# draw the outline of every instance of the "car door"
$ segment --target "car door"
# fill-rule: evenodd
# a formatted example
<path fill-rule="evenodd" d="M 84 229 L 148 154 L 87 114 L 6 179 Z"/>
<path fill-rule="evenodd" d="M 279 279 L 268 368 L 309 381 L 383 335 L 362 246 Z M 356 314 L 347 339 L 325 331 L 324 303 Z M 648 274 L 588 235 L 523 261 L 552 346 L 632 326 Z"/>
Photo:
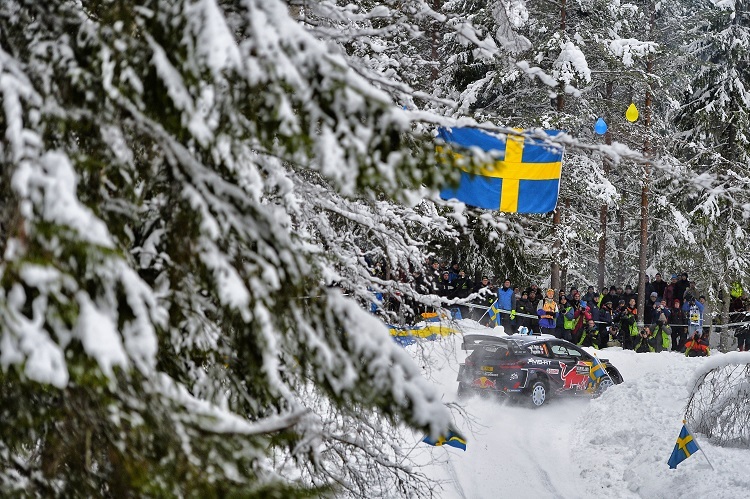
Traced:
<path fill-rule="evenodd" d="M 550 349 L 555 359 L 559 364 L 561 373 L 562 387 L 563 391 L 581 392 L 586 391 L 590 386 L 590 355 L 581 349 L 567 342 L 557 341 L 550 342 Z"/>

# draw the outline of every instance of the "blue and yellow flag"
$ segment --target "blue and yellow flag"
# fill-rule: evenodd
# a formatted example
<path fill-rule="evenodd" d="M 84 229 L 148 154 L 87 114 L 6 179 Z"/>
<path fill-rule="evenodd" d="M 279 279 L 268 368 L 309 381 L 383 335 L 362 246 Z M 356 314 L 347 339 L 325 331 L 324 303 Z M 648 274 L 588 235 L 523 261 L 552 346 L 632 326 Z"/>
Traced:
<path fill-rule="evenodd" d="M 700 449 L 692 434 L 689 431 L 684 423 L 683 426 L 678 437 L 673 451 L 668 462 L 670 468 L 675 469 L 678 465 Z"/>
<path fill-rule="evenodd" d="M 498 325 L 498 320 L 500 312 L 499 304 L 499 300 L 496 300 L 490 307 L 488 314 L 490 320 L 494 327 Z"/>
<path fill-rule="evenodd" d="M 439 129 L 438 137 L 453 147 L 465 148 L 476 147 L 496 155 L 497 159 L 493 162 L 482 166 L 477 174 L 469 174 L 469 166 L 463 167 L 459 185 L 455 188 L 446 188 L 441 191 L 441 198 L 446 199 L 455 199 L 476 207 L 507 212 L 530 213 L 547 213 L 555 210 L 559 192 L 563 146 L 550 144 L 523 134 L 503 136 L 499 137 L 477 129 L 469 128 Z M 544 130 L 548 136 L 555 136 L 562 132 L 558 130 Z"/>
<path fill-rule="evenodd" d="M 589 372 L 591 380 L 595 383 L 598 383 L 601 379 L 607 375 L 606 371 L 605 366 L 598 358 L 594 357 L 593 356 L 592 365 Z"/>
<path fill-rule="evenodd" d="M 466 449 L 466 440 L 459 435 L 453 432 L 454 431 L 449 431 L 447 436 L 441 436 L 436 440 L 431 439 L 429 436 L 425 436 L 422 441 L 431 445 L 436 446 L 441 446 L 446 445 L 458 448 L 465 451 Z"/>

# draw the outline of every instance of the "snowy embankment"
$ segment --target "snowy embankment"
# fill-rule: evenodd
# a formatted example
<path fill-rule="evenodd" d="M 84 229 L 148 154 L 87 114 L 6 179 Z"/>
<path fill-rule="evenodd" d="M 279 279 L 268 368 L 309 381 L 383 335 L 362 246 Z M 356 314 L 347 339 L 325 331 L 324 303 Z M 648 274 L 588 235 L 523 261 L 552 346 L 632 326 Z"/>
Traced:
<path fill-rule="evenodd" d="M 590 495 L 600 498 L 658 498 L 699 497 L 730 498 L 747 497 L 750 493 L 750 450 L 724 448 L 712 445 L 701 433 L 694 435 L 713 465 L 713 471 L 700 451 L 670 471 L 667 463 L 680 430 L 689 391 L 688 384 L 702 365 L 724 355 L 716 352 L 709 358 L 689 358 L 670 352 L 639 354 L 617 348 L 608 348 L 599 352 L 600 357 L 609 359 L 622 373 L 626 382 L 610 389 L 598 399 L 554 399 L 542 408 L 534 410 L 521 405 L 476 398 L 458 401 L 456 396 L 458 364 L 466 357 L 461 347 L 461 334 L 432 342 L 423 341 L 408 347 L 428 378 L 444 393 L 443 402 L 456 402 L 466 412 L 456 411 L 456 426 L 467 439 L 467 451 L 445 446 L 436 448 L 420 442 L 422 435 L 415 435 L 404 443 L 415 463 L 426 466 L 425 473 L 441 484 L 440 498 L 575 498 Z M 470 320 L 457 321 L 462 333 L 503 334 L 501 328 L 487 329 Z M 750 362 L 750 353 L 743 356 Z"/>

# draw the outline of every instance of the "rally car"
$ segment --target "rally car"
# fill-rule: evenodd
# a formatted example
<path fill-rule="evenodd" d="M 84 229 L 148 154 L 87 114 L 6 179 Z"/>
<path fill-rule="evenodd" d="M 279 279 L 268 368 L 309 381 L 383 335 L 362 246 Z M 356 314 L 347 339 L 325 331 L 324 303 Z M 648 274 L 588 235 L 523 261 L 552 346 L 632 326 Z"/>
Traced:
<path fill-rule="evenodd" d="M 621 383 L 623 379 L 619 371 L 605 359 L 598 359 L 570 342 L 547 335 L 538 336 L 516 335 L 505 337 L 481 335 L 468 335 L 464 337 L 462 348 L 472 352 L 459 367 L 458 378 L 458 396 L 462 397 L 474 393 L 504 395 L 511 395 L 528 400 L 533 407 L 542 406 L 550 397 L 555 395 L 596 396 L 612 385 Z"/>

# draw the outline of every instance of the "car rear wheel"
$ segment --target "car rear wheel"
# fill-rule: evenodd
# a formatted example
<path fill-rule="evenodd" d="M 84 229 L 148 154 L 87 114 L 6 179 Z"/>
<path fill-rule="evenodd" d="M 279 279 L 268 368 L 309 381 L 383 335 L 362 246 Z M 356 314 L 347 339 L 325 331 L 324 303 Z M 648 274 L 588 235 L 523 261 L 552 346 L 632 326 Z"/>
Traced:
<path fill-rule="evenodd" d="M 609 388 L 615 385 L 614 381 L 609 377 L 606 377 L 600 381 L 598 389 L 598 394 L 601 394 Z"/>
<path fill-rule="evenodd" d="M 529 396 L 532 407 L 536 408 L 540 407 L 544 404 L 547 399 L 548 395 L 548 390 L 546 384 L 542 381 L 535 381 L 532 385 L 529 391 Z"/>

